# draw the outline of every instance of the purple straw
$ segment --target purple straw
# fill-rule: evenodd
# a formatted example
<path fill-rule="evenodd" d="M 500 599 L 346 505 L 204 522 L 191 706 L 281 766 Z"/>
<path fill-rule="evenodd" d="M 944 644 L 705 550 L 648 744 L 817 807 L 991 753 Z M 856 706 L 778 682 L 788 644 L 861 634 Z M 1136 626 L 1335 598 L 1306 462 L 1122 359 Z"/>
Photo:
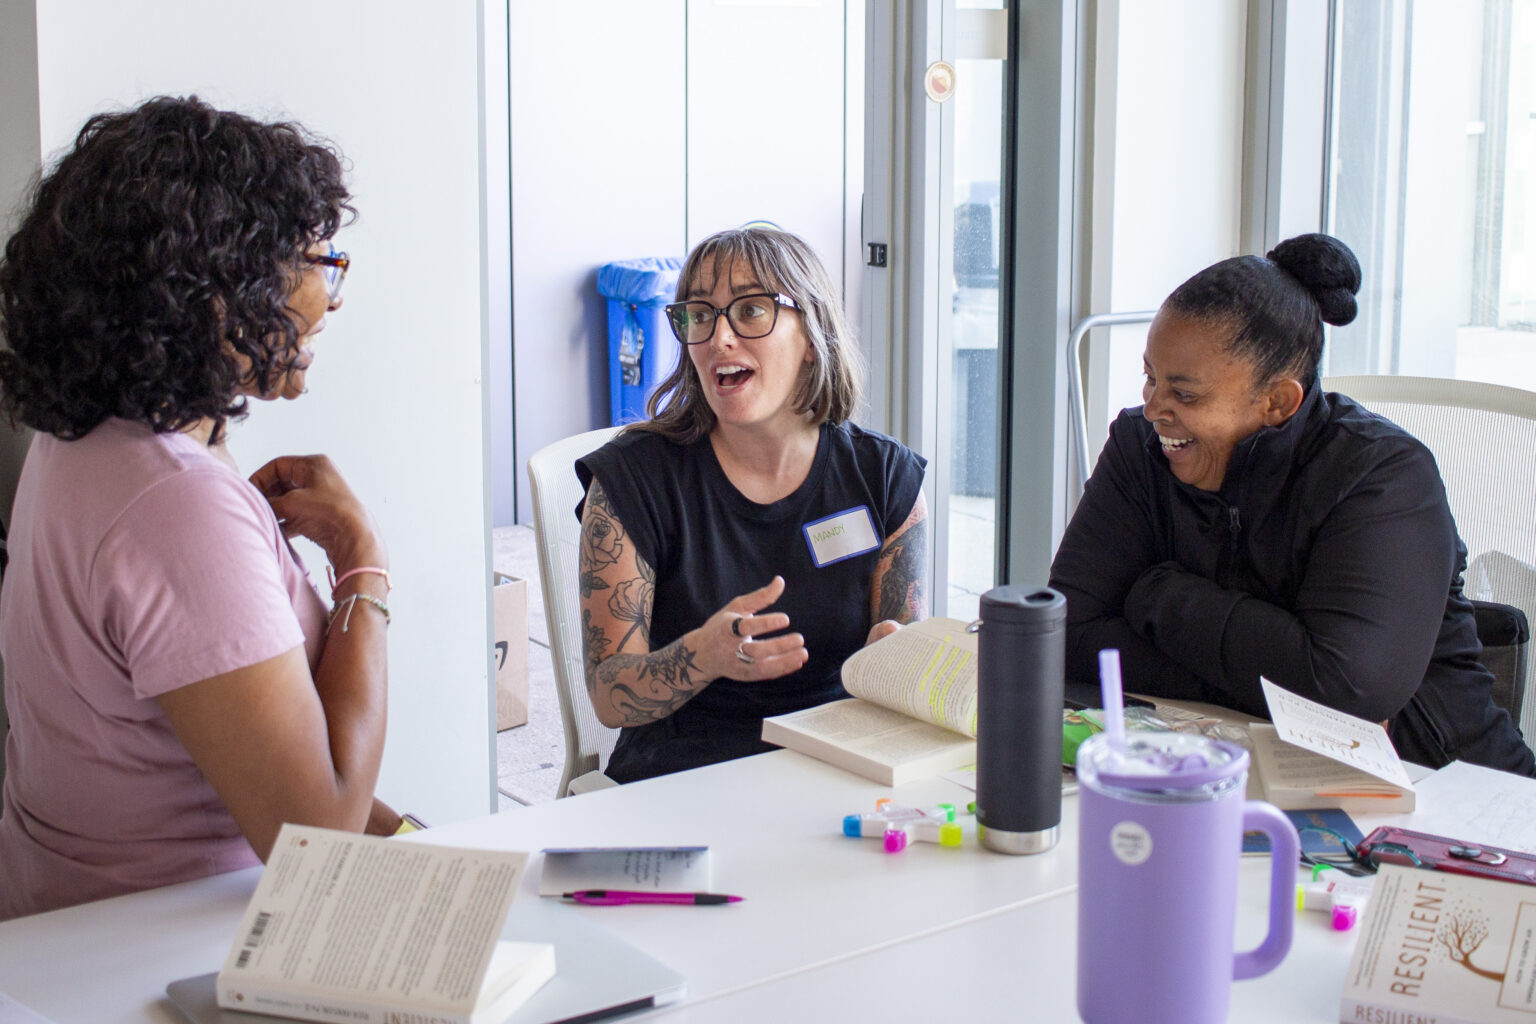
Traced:
<path fill-rule="evenodd" d="M 1110 748 L 1119 756 L 1125 752 L 1125 737 L 1123 717 L 1123 704 L 1120 656 L 1118 649 L 1110 648 L 1099 651 L 1099 661 L 1105 730 Z"/>

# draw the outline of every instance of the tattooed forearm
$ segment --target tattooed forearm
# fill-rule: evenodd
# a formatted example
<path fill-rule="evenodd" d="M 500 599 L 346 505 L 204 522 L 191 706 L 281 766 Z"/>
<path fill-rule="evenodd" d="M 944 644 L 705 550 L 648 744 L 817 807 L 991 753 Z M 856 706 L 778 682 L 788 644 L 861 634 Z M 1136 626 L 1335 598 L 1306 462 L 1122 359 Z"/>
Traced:
<path fill-rule="evenodd" d="M 878 600 L 874 616 L 876 622 L 888 619 L 908 623 L 922 618 L 926 615 L 927 602 L 924 586 L 924 574 L 926 567 L 926 518 L 910 522 L 907 528 L 891 540 L 886 551 L 882 553 Z"/>
<path fill-rule="evenodd" d="M 695 653 L 679 639 L 661 650 L 647 654 L 617 654 L 603 660 L 589 676 L 589 685 L 597 695 L 607 694 L 606 698 L 622 718 L 625 725 L 642 725 L 668 716 L 694 696 L 706 681 L 697 667 Z"/>
<path fill-rule="evenodd" d="M 579 561 L 579 580 L 581 596 L 588 599 L 596 590 L 608 589 L 608 584 L 598 573 L 617 562 L 624 551 L 625 535 L 599 482 L 594 479 L 588 491 L 582 525 Z"/>

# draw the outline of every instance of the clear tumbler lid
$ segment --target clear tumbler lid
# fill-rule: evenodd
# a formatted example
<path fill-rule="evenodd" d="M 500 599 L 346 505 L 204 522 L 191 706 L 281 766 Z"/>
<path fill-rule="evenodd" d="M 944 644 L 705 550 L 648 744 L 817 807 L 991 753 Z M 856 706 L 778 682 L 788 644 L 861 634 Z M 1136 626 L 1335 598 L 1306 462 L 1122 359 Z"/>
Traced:
<path fill-rule="evenodd" d="M 1236 744 L 1192 733 L 1136 730 L 1126 734 L 1123 750 L 1113 750 L 1105 734 L 1095 735 L 1082 744 L 1078 752 L 1079 772 L 1109 787 L 1149 791 L 1198 790 L 1246 772 L 1249 758 L 1246 750 Z"/>

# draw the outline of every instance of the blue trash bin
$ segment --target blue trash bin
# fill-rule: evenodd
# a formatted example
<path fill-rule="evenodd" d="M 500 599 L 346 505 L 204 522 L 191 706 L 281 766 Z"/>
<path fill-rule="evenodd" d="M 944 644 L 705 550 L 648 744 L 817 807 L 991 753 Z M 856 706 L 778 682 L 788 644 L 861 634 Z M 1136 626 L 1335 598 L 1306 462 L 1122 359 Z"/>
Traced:
<path fill-rule="evenodd" d="M 663 307 L 673 301 L 683 260 L 675 258 L 646 258 L 609 263 L 599 268 L 598 292 L 608 300 L 608 328 L 611 425 L 619 425 L 646 418 L 645 403 L 659 384 L 676 367 L 680 346 L 667 323 Z"/>

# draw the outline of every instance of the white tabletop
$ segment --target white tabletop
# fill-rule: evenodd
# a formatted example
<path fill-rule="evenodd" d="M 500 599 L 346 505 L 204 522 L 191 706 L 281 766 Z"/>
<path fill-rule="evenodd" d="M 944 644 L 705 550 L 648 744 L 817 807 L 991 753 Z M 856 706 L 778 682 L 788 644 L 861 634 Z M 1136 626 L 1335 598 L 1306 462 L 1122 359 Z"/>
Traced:
<path fill-rule="evenodd" d="M 1064 800 L 1061 845 L 1051 853 L 1023 858 L 981 850 L 970 827 L 960 849 L 917 843 L 901 854 L 885 854 L 879 842 L 842 837 L 842 816 L 873 809 L 876 798 L 893 794 L 904 803 L 967 802 L 973 794 L 949 781 L 932 779 L 893 791 L 800 755 L 782 751 L 430 830 L 420 840 L 452 845 L 537 851 L 544 846 L 702 844 L 711 846 L 715 890 L 743 895 L 746 902 L 727 907 L 687 908 L 656 906 L 581 908 L 579 912 L 686 974 L 690 1000 L 717 996 L 1075 888 L 1076 802 Z M 219 969 L 258 873 L 255 869 L 0 924 L 0 990 L 57 1021 L 180 1021 L 162 994 L 167 981 Z M 518 898 L 536 899 L 538 865 L 535 857 Z"/>
<path fill-rule="evenodd" d="M 988 1021 L 1008 1019 L 1057 1022 L 1076 1020 L 1076 892 L 1051 896 L 969 920 L 954 926 L 769 981 L 759 986 L 660 1010 L 642 1018 L 663 1024 L 754 1024 L 792 1020 Z M 1248 1024 L 1297 1024 L 1338 1021 L 1340 995 L 1356 932 L 1333 932 L 1324 913 L 1299 914 L 1291 953 L 1272 974 L 1232 985 L 1230 1019 Z M 1267 911 L 1268 860 L 1249 858 L 1243 865 L 1237 948 L 1252 948 L 1261 940 Z"/>
<path fill-rule="evenodd" d="M 543 847 L 707 844 L 711 849 L 715 891 L 742 894 L 746 902 L 724 907 L 637 906 L 568 908 L 669 964 L 688 977 L 688 1001 L 648 1016 L 681 1024 L 834 1018 L 837 1010 L 907 1021 L 926 1011 L 993 1019 L 1009 1005 L 1022 1005 L 1028 1020 L 1075 1019 L 1077 800 L 1064 799 L 1060 845 L 1044 855 L 1012 857 L 982 850 L 969 823 L 960 849 L 919 843 L 891 856 L 878 841 L 846 839 L 840 832 L 844 815 L 872 810 L 879 796 L 918 806 L 945 801 L 964 806 L 973 794 L 952 782 L 934 778 L 892 791 L 793 752 L 781 751 L 434 829 L 405 840 L 536 852 Z M 168 981 L 218 970 L 260 872 L 252 869 L 0 924 L 0 991 L 57 1022 L 183 1022 L 163 994 Z M 1300 914 L 1294 947 L 1277 972 L 1233 986 L 1233 1019 L 1248 1021 L 1333 1021 L 1355 933 L 1331 932 L 1325 914 Z M 1420 807 L 1411 824 L 1469 836 L 1483 824 L 1454 817 L 1471 803 L 1521 822 L 1536 812 L 1536 784 L 1462 765 L 1420 785 Z M 1237 946 L 1251 949 L 1265 928 L 1268 858 L 1246 858 L 1242 867 Z M 535 853 L 518 898 L 536 900 L 541 858 Z M 1359 817 L 1363 832 L 1381 822 Z"/>

